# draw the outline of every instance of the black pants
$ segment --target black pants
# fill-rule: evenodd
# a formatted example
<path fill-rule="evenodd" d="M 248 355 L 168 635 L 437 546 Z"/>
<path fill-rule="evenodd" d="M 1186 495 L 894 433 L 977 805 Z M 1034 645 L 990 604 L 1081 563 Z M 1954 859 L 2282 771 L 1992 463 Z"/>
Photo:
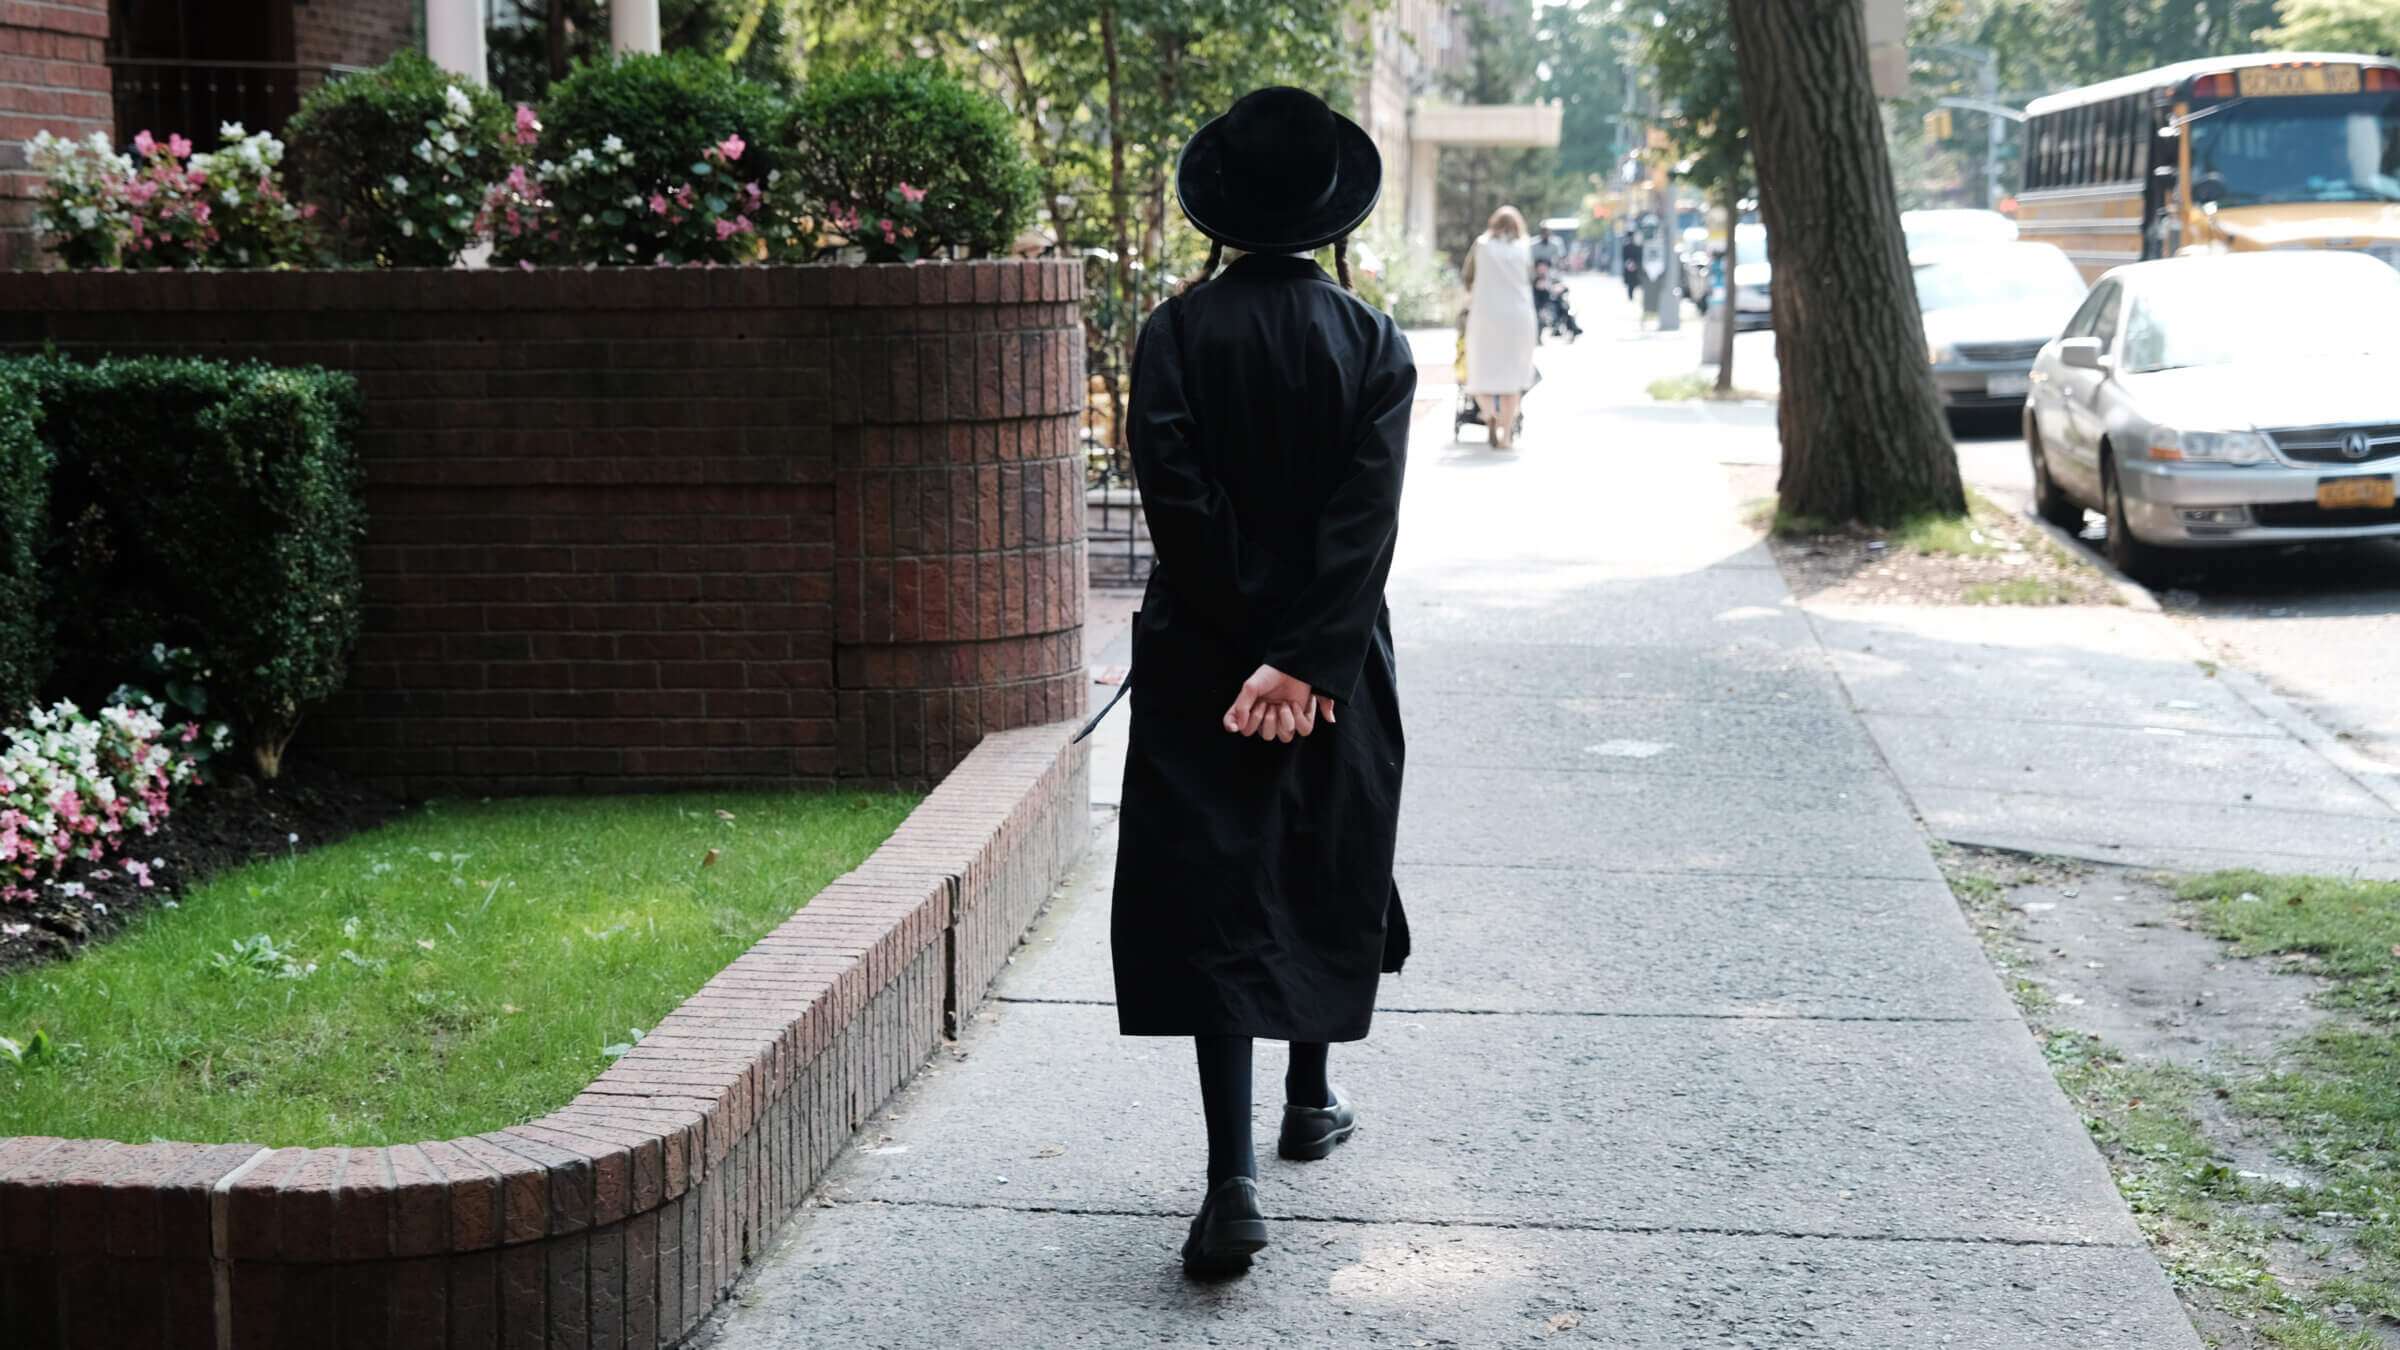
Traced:
<path fill-rule="evenodd" d="M 1211 1190 L 1231 1176 L 1257 1176 L 1251 1136 L 1252 1086 L 1252 1041 L 1249 1037 L 1203 1036 L 1195 1038 L 1204 1117 L 1208 1140 L 1208 1184 Z M 1297 1105 L 1324 1106 L 1332 1102 L 1326 1076 L 1330 1048 L 1324 1043 L 1292 1042 L 1286 1077 L 1286 1102 Z"/>

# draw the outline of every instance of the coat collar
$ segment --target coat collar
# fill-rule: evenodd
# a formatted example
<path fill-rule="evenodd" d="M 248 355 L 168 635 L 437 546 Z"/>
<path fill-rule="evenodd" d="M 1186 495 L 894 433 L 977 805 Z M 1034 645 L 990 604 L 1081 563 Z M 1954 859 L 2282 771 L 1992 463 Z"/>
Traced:
<path fill-rule="evenodd" d="M 1227 272 L 1272 279 L 1304 279 L 1327 280 L 1327 273 L 1311 258 L 1300 258 L 1277 254 L 1251 253 L 1242 256 L 1228 266 Z"/>

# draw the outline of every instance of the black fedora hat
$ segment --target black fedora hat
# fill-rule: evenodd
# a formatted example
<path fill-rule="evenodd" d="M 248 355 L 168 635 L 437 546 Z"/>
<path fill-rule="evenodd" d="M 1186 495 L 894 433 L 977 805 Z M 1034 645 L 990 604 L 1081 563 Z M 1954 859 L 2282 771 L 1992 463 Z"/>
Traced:
<path fill-rule="evenodd" d="M 1178 164 L 1176 180 L 1179 204 L 1197 229 L 1210 238 L 1243 251 L 1295 253 L 1323 247 L 1350 233 L 1371 213 L 1381 193 L 1382 175 L 1379 151 L 1364 130 L 1306 90 L 1271 86 L 1245 95 L 1224 115 L 1207 124 L 1186 143 Z"/>

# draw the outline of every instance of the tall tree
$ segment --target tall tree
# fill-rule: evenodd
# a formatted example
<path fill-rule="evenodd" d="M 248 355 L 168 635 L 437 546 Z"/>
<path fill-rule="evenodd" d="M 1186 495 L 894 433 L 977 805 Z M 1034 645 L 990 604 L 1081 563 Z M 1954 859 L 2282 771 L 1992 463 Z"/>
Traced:
<path fill-rule="evenodd" d="M 1888 524 L 1922 513 L 1962 514 L 1966 506 L 1954 449 L 1930 371 L 1870 68 L 1861 0 L 1730 0 L 1731 29 L 1760 189 L 1761 215 L 1776 256 L 1771 295 L 1782 384 L 1778 418 L 1783 449 L 1779 505 L 1791 516 Z"/>
<path fill-rule="evenodd" d="M 1729 285 L 1739 258 L 1734 225 L 1749 182 L 1750 134 L 1725 0 L 1666 0 L 1651 7 L 1655 21 L 1639 31 L 1641 50 L 1654 77 L 1671 148 L 1687 182 L 1702 190 L 1725 215 L 1728 226 L 1723 266 Z M 1717 388 L 1730 392 L 1734 386 L 1733 343 L 1726 341 L 1718 367 Z M 1722 322 L 1731 323 L 1730 302 Z"/>

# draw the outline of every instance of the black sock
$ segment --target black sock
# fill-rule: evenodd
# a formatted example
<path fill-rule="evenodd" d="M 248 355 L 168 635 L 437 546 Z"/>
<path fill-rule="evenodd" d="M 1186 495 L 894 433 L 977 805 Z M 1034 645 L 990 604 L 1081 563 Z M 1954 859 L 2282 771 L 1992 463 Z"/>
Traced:
<path fill-rule="evenodd" d="M 1286 1102 L 1293 1105 L 1322 1108 L 1333 1105 L 1328 1077 L 1329 1046 L 1325 1043 L 1292 1042 L 1290 1046 L 1290 1057 L 1285 1082 Z"/>
<path fill-rule="evenodd" d="M 1252 1077 L 1252 1040 L 1244 1036 L 1200 1036 L 1195 1038 L 1203 1109 L 1208 1145 L 1208 1187 L 1212 1191 L 1225 1180 L 1236 1175 L 1256 1178 L 1257 1172 L 1251 1137 Z"/>

